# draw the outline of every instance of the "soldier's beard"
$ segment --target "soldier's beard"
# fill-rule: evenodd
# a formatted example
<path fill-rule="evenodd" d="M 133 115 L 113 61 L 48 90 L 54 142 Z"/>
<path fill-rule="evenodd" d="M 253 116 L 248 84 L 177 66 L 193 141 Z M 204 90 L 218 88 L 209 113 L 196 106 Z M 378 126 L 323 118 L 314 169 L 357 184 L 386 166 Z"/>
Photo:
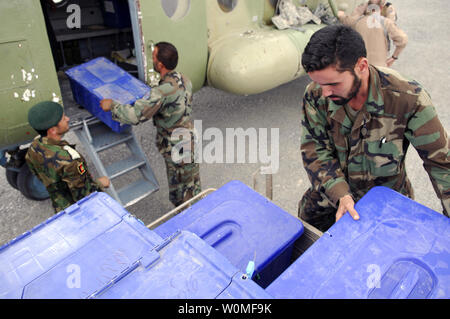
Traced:
<path fill-rule="evenodd" d="M 353 74 L 354 78 L 351 90 L 348 97 L 346 98 L 339 96 L 334 95 L 330 95 L 329 98 L 339 98 L 337 99 L 332 101 L 336 104 L 339 105 L 345 105 L 357 95 L 360 89 L 362 82 L 360 78 L 355 74 Z"/>
<path fill-rule="evenodd" d="M 154 61 L 153 63 L 153 69 L 158 73 L 160 73 L 160 69 L 158 68 L 156 63 Z"/>

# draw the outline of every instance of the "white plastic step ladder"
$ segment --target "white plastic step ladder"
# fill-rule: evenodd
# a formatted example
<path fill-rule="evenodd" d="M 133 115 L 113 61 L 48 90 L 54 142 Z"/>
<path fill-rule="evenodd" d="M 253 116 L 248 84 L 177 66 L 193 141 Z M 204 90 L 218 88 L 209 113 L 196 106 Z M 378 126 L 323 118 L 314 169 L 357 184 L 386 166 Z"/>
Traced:
<path fill-rule="evenodd" d="M 146 156 L 141 148 L 131 127 L 128 127 L 119 133 L 114 132 L 105 124 L 95 117 L 88 117 L 77 123 L 71 124 L 71 126 L 78 138 L 85 148 L 96 169 L 100 175 L 107 176 L 110 180 L 110 186 L 105 191 L 119 202 L 122 206 L 126 207 L 134 204 L 159 189 L 159 185 L 153 172 Z M 131 155 L 105 166 L 100 157 L 100 153 L 121 144 L 126 145 L 130 151 Z M 124 175 L 137 169 L 140 173 L 141 178 L 119 189 L 114 185 L 114 179 Z"/>

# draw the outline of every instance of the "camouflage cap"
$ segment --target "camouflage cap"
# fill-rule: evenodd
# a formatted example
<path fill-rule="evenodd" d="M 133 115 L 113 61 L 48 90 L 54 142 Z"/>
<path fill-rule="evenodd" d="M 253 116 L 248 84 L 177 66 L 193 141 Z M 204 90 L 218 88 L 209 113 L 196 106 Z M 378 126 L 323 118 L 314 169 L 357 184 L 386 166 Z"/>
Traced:
<path fill-rule="evenodd" d="M 28 119 L 29 123 L 33 129 L 38 130 L 46 130 L 52 127 L 57 125 L 61 119 L 63 115 L 63 107 L 59 104 L 55 102 L 49 101 L 44 101 L 36 104 L 29 110 L 28 115 Z"/>

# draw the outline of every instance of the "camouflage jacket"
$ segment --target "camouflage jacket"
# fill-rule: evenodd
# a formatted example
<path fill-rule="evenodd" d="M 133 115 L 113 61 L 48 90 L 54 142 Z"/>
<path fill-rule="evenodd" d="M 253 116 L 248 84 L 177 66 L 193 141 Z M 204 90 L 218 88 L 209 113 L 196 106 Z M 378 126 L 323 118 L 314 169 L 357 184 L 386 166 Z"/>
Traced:
<path fill-rule="evenodd" d="M 136 125 L 149 119 L 152 118 L 157 129 L 157 145 L 160 153 L 169 153 L 174 145 L 180 142 L 182 139 L 178 137 L 171 138 L 172 132 L 178 128 L 184 128 L 193 133 L 193 124 L 191 116 L 192 110 L 192 84 L 190 80 L 179 72 L 171 71 L 162 78 L 158 86 L 152 89 L 149 96 L 135 101 L 134 106 L 128 105 L 122 105 L 114 100 L 111 110 L 113 119 L 123 123 Z"/>
<path fill-rule="evenodd" d="M 56 212 L 63 210 L 93 192 L 102 190 L 100 185 L 95 182 L 88 171 L 85 159 L 73 148 L 76 147 L 65 141 L 58 141 L 45 137 L 37 137 L 31 144 L 28 150 L 25 158 L 30 169 L 39 179 L 44 185 L 49 193 L 54 208 Z"/>
<path fill-rule="evenodd" d="M 301 118 L 303 127 L 301 147 L 304 166 L 314 189 L 324 193 L 335 205 L 342 196 L 349 194 L 357 201 L 374 186 L 384 186 L 389 187 L 413 198 L 411 185 L 406 175 L 404 159 L 410 143 L 415 147 L 431 180 L 433 186 L 444 207 L 444 212 L 450 212 L 450 147 L 447 133 L 438 119 L 435 109 L 428 94 L 417 82 L 408 80 L 392 69 L 384 68 L 376 68 L 370 65 L 369 96 L 364 106 L 358 113 L 353 124 L 342 106 L 336 105 L 329 99 L 322 96 L 322 91 L 319 85 L 313 82 L 309 84 L 305 91 Z"/>

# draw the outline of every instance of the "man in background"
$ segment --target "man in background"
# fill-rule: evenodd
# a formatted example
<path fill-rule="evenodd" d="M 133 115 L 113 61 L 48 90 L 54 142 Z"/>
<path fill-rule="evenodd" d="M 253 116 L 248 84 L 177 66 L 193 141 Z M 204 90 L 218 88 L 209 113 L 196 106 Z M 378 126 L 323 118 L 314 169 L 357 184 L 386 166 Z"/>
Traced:
<path fill-rule="evenodd" d="M 396 13 L 392 5 L 387 5 L 385 0 L 371 0 L 366 3 L 362 4 L 356 8 L 350 16 L 346 16 L 343 11 L 338 11 L 338 18 L 342 23 L 355 29 L 361 35 L 364 40 L 367 52 L 367 56 L 369 63 L 378 66 L 384 66 L 391 67 L 397 59 L 406 46 L 408 41 L 408 37 L 396 24 Z M 391 39 L 395 47 L 391 56 L 390 54 L 390 47 Z"/>

